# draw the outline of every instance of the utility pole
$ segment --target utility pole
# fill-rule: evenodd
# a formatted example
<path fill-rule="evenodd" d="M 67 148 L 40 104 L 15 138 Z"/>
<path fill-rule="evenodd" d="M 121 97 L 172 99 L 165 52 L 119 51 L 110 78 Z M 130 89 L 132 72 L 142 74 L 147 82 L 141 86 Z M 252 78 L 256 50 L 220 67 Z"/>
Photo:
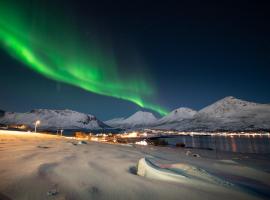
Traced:
<path fill-rule="evenodd" d="M 40 120 L 37 120 L 35 123 L 35 134 L 37 130 L 37 126 L 40 124 Z"/>

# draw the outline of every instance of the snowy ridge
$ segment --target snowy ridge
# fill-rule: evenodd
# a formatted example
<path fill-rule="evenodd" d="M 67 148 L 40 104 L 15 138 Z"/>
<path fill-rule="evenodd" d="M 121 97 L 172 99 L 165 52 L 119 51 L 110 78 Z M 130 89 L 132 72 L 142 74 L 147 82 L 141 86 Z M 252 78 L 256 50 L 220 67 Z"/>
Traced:
<path fill-rule="evenodd" d="M 122 118 L 115 118 L 104 122 L 109 125 L 112 124 L 118 124 L 122 123 L 122 121 L 126 118 L 120 117 Z"/>
<path fill-rule="evenodd" d="M 93 115 L 85 114 L 70 110 L 60 110 L 38 109 L 23 113 L 5 112 L 0 110 L 0 124 L 10 125 L 11 124 L 24 124 L 33 127 L 36 120 L 41 120 L 40 128 L 45 129 L 57 129 L 61 128 L 66 129 L 101 129 L 113 127 L 118 128 L 132 129 L 141 128 L 170 129 L 185 131 L 204 131 L 227 130 L 232 131 L 236 130 L 240 131 L 249 130 L 270 130 L 270 104 L 262 104 L 250 102 L 235 98 L 230 96 L 222 99 L 204 108 L 197 112 L 191 109 L 182 107 L 172 111 L 172 112 L 160 119 L 157 119 L 152 113 L 148 112 L 139 111 L 127 118 L 118 118 L 109 120 L 104 123 L 99 120 Z"/>
<path fill-rule="evenodd" d="M 255 103 L 242 100 L 236 98 L 231 96 L 230 96 L 222 99 L 206 107 L 199 111 L 199 114 L 208 115 L 212 117 L 223 117 L 230 116 L 237 113 L 252 109 L 257 108 L 260 104 Z"/>
<path fill-rule="evenodd" d="M 155 128 L 167 129 L 171 129 L 191 131 L 204 131 L 227 130 L 270 130 L 270 104 L 262 104 L 254 103 L 238 99 L 230 96 L 222 99 L 204 108 L 198 112 L 191 118 L 182 120 L 183 121 L 162 124 L 158 124 Z"/>
<path fill-rule="evenodd" d="M 162 124 L 167 123 L 176 122 L 180 121 L 184 119 L 189 119 L 193 117 L 193 116 L 198 112 L 189 108 L 182 107 L 177 109 L 176 109 L 171 112 L 167 115 L 163 117 L 157 121 L 157 124 Z"/>
<path fill-rule="evenodd" d="M 157 120 L 157 119 L 152 113 L 148 112 L 138 111 L 129 117 L 125 119 L 126 118 L 118 118 L 106 121 L 104 122 L 110 126 L 117 128 L 135 128 L 146 127 L 150 126 L 156 122 Z"/>
<path fill-rule="evenodd" d="M 107 128 L 108 126 L 96 118 L 95 116 L 74 111 L 70 110 L 58 110 L 40 109 L 36 109 L 29 112 L 23 113 L 5 112 L 4 114 L 0 119 L 0 124 L 4 124 L 8 125 L 13 124 L 24 124 L 30 126 L 28 127 L 33 127 L 35 122 L 38 120 L 42 121 L 39 126 L 42 129 L 57 129 L 61 128 L 66 129 L 98 129 Z"/>

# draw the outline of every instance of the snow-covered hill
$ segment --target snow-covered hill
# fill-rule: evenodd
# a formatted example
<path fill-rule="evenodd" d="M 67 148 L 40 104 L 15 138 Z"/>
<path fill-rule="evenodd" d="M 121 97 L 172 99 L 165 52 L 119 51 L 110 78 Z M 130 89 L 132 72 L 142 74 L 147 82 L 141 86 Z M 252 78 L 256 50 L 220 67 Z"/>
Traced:
<path fill-rule="evenodd" d="M 244 112 L 251 110 L 252 111 L 257 108 L 263 105 L 261 104 L 259 104 L 242 100 L 236 98 L 231 96 L 230 96 L 222 99 L 206 107 L 199 111 L 198 115 L 204 115 L 204 117 L 208 117 L 223 118 L 229 117 L 239 113 Z"/>
<path fill-rule="evenodd" d="M 118 118 L 106 121 L 104 122 L 107 124 L 112 127 L 117 128 L 135 128 L 148 127 L 155 123 L 157 120 L 157 119 L 152 113 L 148 112 L 138 111 L 129 117 L 125 119 L 126 118 Z"/>
<path fill-rule="evenodd" d="M 126 119 L 123 117 L 119 117 L 121 118 L 115 118 L 104 122 L 107 123 L 105 124 L 112 125 L 120 124 Z"/>
<path fill-rule="evenodd" d="M 195 114 L 192 118 L 188 119 L 181 120 L 180 122 L 176 122 L 161 124 L 157 125 L 156 128 L 168 129 L 187 130 L 207 131 L 222 130 L 259 130 L 265 129 L 270 130 L 270 104 L 262 104 L 254 103 L 238 99 L 230 96 L 220 100 L 204 108 Z"/>
<path fill-rule="evenodd" d="M 0 119 L 0 124 L 4 124 L 8 125 L 13 124 L 24 124 L 33 127 L 35 122 L 38 120 L 41 122 L 38 128 L 45 129 L 57 129 L 61 128 L 66 129 L 97 129 L 108 128 L 108 126 L 99 120 L 94 116 L 70 110 L 58 110 L 40 109 L 36 109 L 29 112 L 23 113 L 5 112 L 4 114 Z"/>
<path fill-rule="evenodd" d="M 127 118 L 120 118 L 109 120 L 104 123 L 97 119 L 95 116 L 81 113 L 70 110 L 58 110 L 38 109 L 23 113 L 17 113 L 0 111 L 0 124 L 10 125 L 11 124 L 24 124 L 33 127 L 36 120 L 41 120 L 40 128 L 45 129 L 99 129 L 110 128 L 109 126 L 116 128 L 128 128 L 126 129 L 142 128 L 173 129 L 187 131 L 203 131 L 226 130 L 270 130 L 270 104 L 262 104 L 249 102 L 232 97 L 226 97 L 204 108 L 198 112 L 188 108 L 181 108 L 174 110 L 166 116 L 158 120 L 152 113 L 139 111 Z"/>
<path fill-rule="evenodd" d="M 177 109 L 176 109 L 171 112 L 167 115 L 163 117 L 156 122 L 158 124 L 163 124 L 167 123 L 178 122 L 184 119 L 189 119 L 193 117 L 193 116 L 198 112 L 189 108 L 182 107 Z"/>

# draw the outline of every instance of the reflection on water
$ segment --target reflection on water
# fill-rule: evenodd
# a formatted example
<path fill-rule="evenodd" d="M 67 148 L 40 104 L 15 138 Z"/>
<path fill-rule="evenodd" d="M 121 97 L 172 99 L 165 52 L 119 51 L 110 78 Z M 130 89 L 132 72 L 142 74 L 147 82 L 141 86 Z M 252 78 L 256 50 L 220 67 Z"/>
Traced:
<path fill-rule="evenodd" d="M 268 136 L 177 136 L 175 137 L 169 138 L 165 138 L 165 139 L 169 144 L 174 145 L 177 143 L 184 143 L 187 147 L 211 149 L 216 149 L 222 151 L 238 152 L 245 153 L 270 153 L 270 137 Z"/>

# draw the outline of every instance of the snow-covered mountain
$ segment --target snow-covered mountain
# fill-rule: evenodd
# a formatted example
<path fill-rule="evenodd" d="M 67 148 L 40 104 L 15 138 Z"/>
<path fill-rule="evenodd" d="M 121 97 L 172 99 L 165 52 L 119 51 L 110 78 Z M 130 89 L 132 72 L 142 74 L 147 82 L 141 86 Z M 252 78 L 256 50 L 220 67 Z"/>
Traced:
<path fill-rule="evenodd" d="M 0 118 L 0 124 L 10 125 L 13 124 L 24 124 L 30 126 L 28 127 L 33 127 L 35 122 L 38 120 L 41 122 L 39 126 L 40 129 L 48 129 L 52 130 L 61 128 L 66 129 L 97 129 L 108 128 L 108 126 L 96 118 L 95 116 L 74 111 L 70 110 L 58 110 L 40 109 L 36 109 L 29 112 L 23 113 L 5 112 Z"/>
<path fill-rule="evenodd" d="M 155 123 L 157 120 L 157 119 L 152 113 L 148 112 L 139 111 L 127 118 L 118 118 L 106 121 L 104 122 L 107 124 L 112 127 L 117 128 L 135 128 L 148 127 Z"/>
<path fill-rule="evenodd" d="M 121 118 L 115 118 L 104 122 L 107 123 L 105 124 L 112 125 L 120 124 L 126 119 L 123 117 L 119 117 Z"/>
<path fill-rule="evenodd" d="M 157 125 L 156 128 L 168 129 L 185 130 L 209 131 L 220 130 L 270 130 L 270 104 L 262 104 L 254 103 L 238 99 L 230 96 L 220 100 L 204 108 L 195 114 L 192 118 L 186 119 L 176 122 L 161 124 Z"/>
<path fill-rule="evenodd" d="M 33 127 L 35 122 L 38 120 L 42 121 L 38 128 L 47 129 L 89 129 L 101 129 L 113 127 L 116 128 L 124 128 L 131 129 L 142 128 L 173 129 L 187 131 L 203 131 L 226 130 L 270 130 L 270 104 L 262 104 L 249 102 L 232 97 L 226 97 L 202 109 L 198 112 L 188 108 L 179 108 L 173 111 L 166 116 L 158 120 L 152 113 L 139 111 L 127 118 L 118 118 L 109 120 L 104 123 L 99 120 L 93 115 L 85 114 L 70 110 L 58 110 L 38 109 L 23 113 L 19 113 L 0 111 L 0 124 L 10 125 L 19 124 L 24 124 Z"/>
<path fill-rule="evenodd" d="M 158 120 L 156 123 L 160 125 L 161 124 L 176 122 L 178 122 L 184 119 L 189 119 L 193 117 L 193 116 L 198 112 L 189 108 L 182 107 L 177 109 L 176 109 L 171 112 L 167 115 Z"/>
<path fill-rule="evenodd" d="M 222 99 L 206 107 L 199 111 L 198 115 L 204 115 L 204 117 L 208 117 L 223 118 L 229 117 L 243 112 L 252 111 L 257 108 L 263 105 L 264 104 L 259 104 L 242 100 L 236 98 L 231 96 L 230 96 Z"/>

